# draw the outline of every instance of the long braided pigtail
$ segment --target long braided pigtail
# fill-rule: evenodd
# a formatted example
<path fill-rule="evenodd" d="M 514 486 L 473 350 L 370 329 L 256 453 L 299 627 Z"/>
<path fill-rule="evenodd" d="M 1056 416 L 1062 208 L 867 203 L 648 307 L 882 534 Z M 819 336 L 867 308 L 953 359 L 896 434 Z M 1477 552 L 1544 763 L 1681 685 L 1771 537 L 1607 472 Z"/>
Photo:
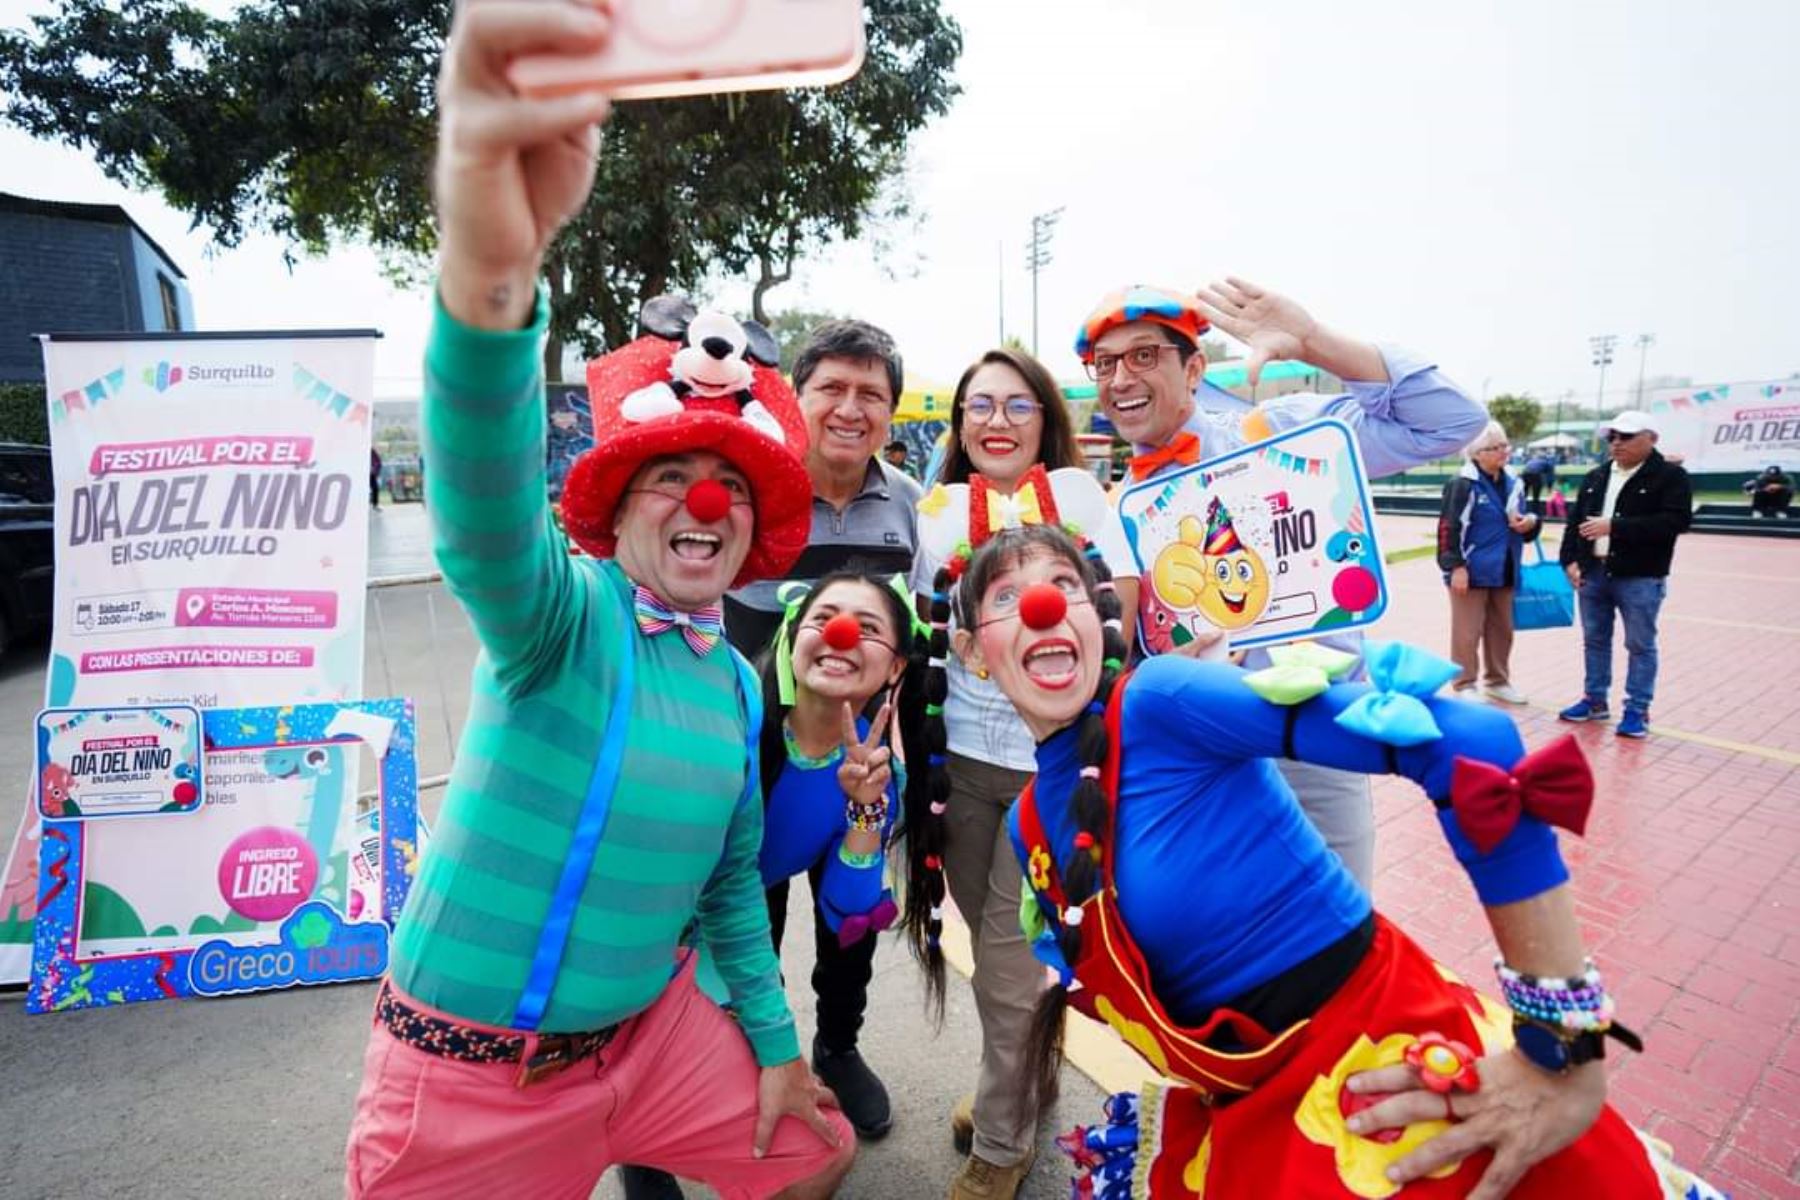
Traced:
<path fill-rule="evenodd" d="M 927 1006 L 940 1025 L 944 1014 L 945 992 L 941 940 L 947 884 L 943 860 L 947 837 L 946 817 L 951 788 L 947 762 L 947 735 L 944 714 L 948 693 L 950 595 L 967 564 L 967 547 L 961 547 L 936 574 L 930 604 L 930 627 L 925 685 L 925 737 L 927 761 L 923 788 L 913 795 L 910 788 L 907 807 L 909 855 L 904 926 L 914 953 L 927 970 Z"/>
<path fill-rule="evenodd" d="M 940 942 L 931 926 L 931 912 L 941 913 L 943 883 L 941 869 L 937 870 L 937 899 L 924 908 L 924 921 L 915 919 L 912 898 L 916 892 L 929 898 L 931 879 L 918 873 L 922 864 L 915 865 L 914 841 L 930 837 L 933 776 L 929 707 L 931 639 L 927 631 L 909 639 L 906 669 L 897 685 L 895 701 L 907 769 L 901 799 L 901 817 L 907 843 L 906 913 L 902 920 L 902 931 L 910 950 L 925 972 L 927 1011 L 939 1026 L 943 1021 L 946 985 L 945 962 Z M 935 855 L 941 856 L 941 835 Z"/>
<path fill-rule="evenodd" d="M 1094 697 L 1081 717 L 1077 736 L 1080 771 L 1075 787 L 1060 802 L 1068 806 L 1076 828 L 1074 852 L 1060 874 L 1069 907 L 1054 915 L 1059 951 L 1071 970 L 1081 961 L 1083 902 L 1095 895 L 1101 883 L 1102 840 L 1107 831 L 1109 807 L 1100 776 L 1110 748 L 1104 715 L 1126 660 L 1120 605 L 1109 569 L 1094 547 L 1084 540 L 1079 548 L 1056 530 L 1052 539 L 1041 539 L 1084 568 L 1102 624 L 1103 668 Z M 1063 1058 L 1063 1034 L 1069 989 L 1059 978 L 1040 998 L 1032 1018 L 1023 1082 L 1036 1112 L 1055 1102 Z M 1059 800 L 1039 791 L 1036 803 L 1047 808 Z"/>

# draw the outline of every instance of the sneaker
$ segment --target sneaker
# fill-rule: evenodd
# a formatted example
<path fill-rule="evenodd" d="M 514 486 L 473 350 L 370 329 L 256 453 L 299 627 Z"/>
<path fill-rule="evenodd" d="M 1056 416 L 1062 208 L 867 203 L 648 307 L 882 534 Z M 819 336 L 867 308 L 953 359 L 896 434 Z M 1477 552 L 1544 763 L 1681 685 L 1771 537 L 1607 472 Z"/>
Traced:
<path fill-rule="evenodd" d="M 892 1124 L 890 1102 L 886 1088 L 854 1048 L 840 1052 L 828 1050 L 815 1037 L 812 1050 L 812 1066 L 817 1075 L 835 1093 L 841 1109 L 860 1137 L 871 1140 L 879 1139 L 888 1133 Z"/>
<path fill-rule="evenodd" d="M 951 1182 L 948 1200 L 1014 1200 L 1024 1180 L 1029 1174 L 1035 1159 L 1035 1149 L 1013 1166 L 999 1166 L 972 1154 L 968 1156 L 963 1166 Z"/>
<path fill-rule="evenodd" d="M 1558 715 L 1560 720 L 1571 722 L 1604 721 L 1610 718 L 1610 711 L 1605 701 L 1584 697 L 1583 699 L 1564 709 Z"/>
<path fill-rule="evenodd" d="M 1638 739 L 1647 738 L 1649 731 L 1647 711 L 1628 707 L 1624 709 L 1615 731 L 1617 736 Z"/>
<path fill-rule="evenodd" d="M 684 1195 L 674 1176 L 659 1169 L 632 1165 L 623 1165 L 618 1172 L 626 1200 L 684 1200 Z"/>
<path fill-rule="evenodd" d="M 1484 695 L 1507 704 L 1518 705 L 1528 704 L 1528 698 L 1507 682 L 1496 685 L 1488 685 L 1484 687 Z"/>
<path fill-rule="evenodd" d="M 951 1117 L 951 1128 L 954 1146 L 958 1153 L 966 1157 L 971 1153 L 975 1128 L 973 1114 L 974 1094 L 965 1094 L 957 1102 L 953 1109 Z"/>

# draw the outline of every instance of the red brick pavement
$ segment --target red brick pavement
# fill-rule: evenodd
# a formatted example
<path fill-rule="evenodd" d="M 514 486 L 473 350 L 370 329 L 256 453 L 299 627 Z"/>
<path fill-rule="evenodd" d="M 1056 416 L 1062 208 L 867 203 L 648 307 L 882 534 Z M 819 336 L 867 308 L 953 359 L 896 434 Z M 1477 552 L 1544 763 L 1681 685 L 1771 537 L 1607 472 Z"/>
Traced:
<path fill-rule="evenodd" d="M 1800 1197 L 1800 802 L 1800 543 L 1690 535 L 1680 542 L 1660 625 L 1660 671 L 1650 740 L 1619 740 L 1608 726 L 1563 726 L 1553 712 L 1582 693 L 1582 653 L 1578 629 L 1521 633 L 1513 657 L 1513 681 L 1534 703 L 1516 712 L 1531 746 L 1573 730 L 1593 761 L 1600 789 L 1586 839 L 1563 838 L 1586 941 L 1619 998 L 1622 1016 L 1647 1039 L 1645 1056 L 1618 1050 L 1611 1058 L 1611 1098 L 1629 1119 L 1673 1145 L 1682 1161 L 1742 1200 Z M 1411 786 L 1385 780 L 1377 783 L 1378 905 L 1452 968 L 1491 987 L 1492 937 L 1465 879 L 1444 844 L 1430 809 Z M 1394 609 L 1379 631 L 1447 652 L 1449 619 L 1441 578 L 1430 558 L 1389 566 Z M 1379 527 L 1386 552 L 1429 544 L 1429 521 L 1383 516 Z M 1615 658 L 1615 713 L 1625 672 L 1622 643 Z"/>

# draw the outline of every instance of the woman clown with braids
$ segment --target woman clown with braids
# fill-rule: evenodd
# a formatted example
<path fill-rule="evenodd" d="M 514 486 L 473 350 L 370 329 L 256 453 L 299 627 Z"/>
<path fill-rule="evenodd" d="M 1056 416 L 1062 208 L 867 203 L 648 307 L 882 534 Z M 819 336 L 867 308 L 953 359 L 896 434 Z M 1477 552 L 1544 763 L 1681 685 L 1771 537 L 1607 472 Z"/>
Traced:
<path fill-rule="evenodd" d="M 775 639 L 759 659 L 765 716 L 759 738 L 761 777 L 766 780 L 764 831 L 759 863 L 765 889 L 803 873 L 811 874 L 829 928 L 846 947 L 893 925 L 900 914 L 886 880 L 886 854 L 898 828 L 922 822 L 926 807 L 924 780 L 908 777 L 907 758 L 924 756 L 923 708 L 926 638 L 904 579 L 846 570 L 829 574 L 810 586 L 792 585 Z M 772 933 L 779 949 L 787 912 L 770 901 Z"/>
<path fill-rule="evenodd" d="M 952 1200 L 1009 1200 L 1031 1166 L 1037 1120 L 1036 1099 L 1016 1087 L 1033 1012 L 1045 978 L 1017 924 L 1020 875 L 1005 834 L 1004 816 L 1035 769 L 1032 735 L 994 683 L 953 659 L 948 594 L 969 553 L 1001 530 L 1030 525 L 1071 526 L 1093 541 L 1090 550 L 1131 575 L 1118 581 L 1126 611 L 1135 612 L 1137 577 L 1121 520 L 1082 461 L 1065 401 L 1053 379 L 1035 359 L 1012 350 L 995 350 L 967 368 L 956 389 L 942 480 L 919 505 L 921 576 L 934 579 L 932 669 L 929 687 L 931 813 L 924 838 L 911 838 L 910 914 L 934 938 L 946 889 L 969 926 L 975 967 L 973 989 L 982 1030 L 982 1055 L 974 1094 L 960 1101 L 952 1117 L 953 1137 L 968 1158 L 949 1189 Z"/>
<path fill-rule="evenodd" d="M 1031 1089 L 1054 1087 L 1065 1003 L 1109 1025 L 1168 1082 L 1108 1102 L 1108 1123 L 1063 1139 L 1083 1171 L 1075 1192 L 1104 1198 L 1517 1197 L 1717 1197 L 1606 1106 L 1603 1055 L 1609 1038 L 1639 1050 L 1583 950 L 1552 823 L 1580 832 L 1592 797 L 1592 773 L 1568 738 L 1527 756 L 1515 727 L 1496 709 L 1433 697 L 1456 667 L 1395 643 L 1368 651 L 1370 685 L 1331 682 L 1351 666 L 1349 655 L 1299 648 L 1262 673 L 1173 655 L 1150 660 L 1128 676 L 1114 666 L 1122 652 L 1085 555 L 1061 532 L 1041 526 L 1002 533 L 975 554 L 956 591 L 957 653 L 999 684 L 1037 740 L 1037 775 L 1009 819 L 1031 892 L 1023 919 L 1059 978 L 1036 1013 Z M 1372 906 L 1304 816 L 1273 762 L 1282 757 L 1413 779 L 1438 808 L 1441 827 L 1476 888 L 1500 948 L 1499 983 L 1512 1017 L 1446 973 Z"/>

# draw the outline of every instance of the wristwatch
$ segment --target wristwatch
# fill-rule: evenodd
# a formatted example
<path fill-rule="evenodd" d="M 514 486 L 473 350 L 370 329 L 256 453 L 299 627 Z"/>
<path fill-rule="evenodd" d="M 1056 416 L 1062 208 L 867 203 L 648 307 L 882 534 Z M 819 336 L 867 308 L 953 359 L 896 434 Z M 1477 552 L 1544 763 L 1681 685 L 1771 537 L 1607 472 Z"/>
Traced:
<path fill-rule="evenodd" d="M 1515 1014 L 1513 1021 L 1516 1050 L 1532 1064 L 1551 1074 L 1565 1074 L 1574 1068 L 1605 1057 L 1605 1037 L 1611 1036 L 1633 1049 L 1641 1051 L 1642 1043 L 1636 1034 L 1615 1022 L 1602 1033 L 1590 1030 L 1573 1032 Z"/>

